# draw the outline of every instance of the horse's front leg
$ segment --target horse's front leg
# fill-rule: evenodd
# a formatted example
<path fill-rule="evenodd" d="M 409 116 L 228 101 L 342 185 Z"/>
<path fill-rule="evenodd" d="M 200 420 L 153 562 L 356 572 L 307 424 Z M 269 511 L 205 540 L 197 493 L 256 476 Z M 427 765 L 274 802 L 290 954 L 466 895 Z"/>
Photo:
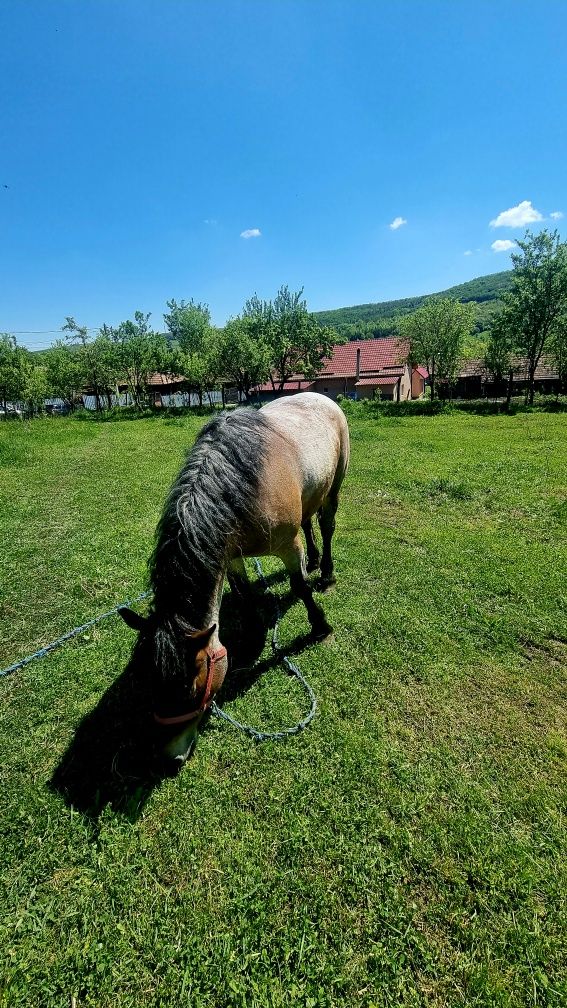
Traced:
<path fill-rule="evenodd" d="M 298 534 L 287 550 L 281 552 L 280 556 L 289 572 L 291 589 L 305 604 L 313 635 L 316 640 L 322 640 L 329 636 L 333 631 L 325 616 L 323 609 L 314 599 L 312 589 L 307 579 L 304 550 Z"/>
<path fill-rule="evenodd" d="M 243 558 L 239 556 L 230 561 L 227 571 L 227 576 L 231 590 L 239 599 L 245 599 L 251 595 L 251 584 L 246 569 Z"/>

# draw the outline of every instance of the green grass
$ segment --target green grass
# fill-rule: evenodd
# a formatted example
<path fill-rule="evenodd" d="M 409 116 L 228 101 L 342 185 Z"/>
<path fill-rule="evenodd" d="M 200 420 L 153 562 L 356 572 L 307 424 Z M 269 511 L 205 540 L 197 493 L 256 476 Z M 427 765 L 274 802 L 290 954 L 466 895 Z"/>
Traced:
<path fill-rule="evenodd" d="M 352 464 L 339 511 L 336 538 L 337 589 L 323 601 L 337 634 L 330 644 L 303 649 L 297 659 L 318 695 L 320 710 L 308 732 L 285 743 L 256 744 L 217 721 L 203 732 L 194 760 L 176 778 L 156 781 L 143 773 L 145 735 L 137 730 L 139 700 L 126 671 L 133 638 L 125 626 L 113 619 L 47 658 L 1 681 L 0 1006 L 98 1006 L 102 1008 L 320 1006 L 566 1005 L 564 896 L 567 621 L 566 603 L 567 419 L 564 414 L 368 416 L 353 412 Z M 0 431 L 0 512 L 3 518 L 0 668 L 143 587 L 146 560 L 165 491 L 203 419 L 158 417 L 105 423 L 58 420 L 3 425 Z M 265 660 L 262 675 L 239 694 L 231 686 L 226 703 L 234 715 L 258 726 L 291 724 L 302 714 L 305 699 L 285 673 Z M 286 606 L 281 635 L 288 648 L 308 627 L 301 605 Z M 225 641 L 238 640 L 238 619 L 227 595 Z"/>

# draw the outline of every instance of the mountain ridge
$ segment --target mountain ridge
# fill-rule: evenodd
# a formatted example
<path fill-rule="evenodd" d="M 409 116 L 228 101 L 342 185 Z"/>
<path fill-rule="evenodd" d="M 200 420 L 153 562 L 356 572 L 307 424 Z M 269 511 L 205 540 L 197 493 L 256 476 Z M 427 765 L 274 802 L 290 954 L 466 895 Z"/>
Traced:
<path fill-rule="evenodd" d="M 370 329 L 372 323 L 387 323 L 400 316 L 414 311 L 428 299 L 434 297 L 448 297 L 464 302 L 475 302 L 477 306 L 477 331 L 481 332 L 490 327 L 491 320 L 500 308 L 502 295 L 511 285 L 512 271 L 508 270 L 481 276 L 438 292 L 401 299 L 342 307 L 313 313 L 321 325 L 330 325 L 347 335 L 346 330 L 353 327 L 357 330 L 361 328 Z M 378 325 L 377 329 L 382 330 L 384 325 Z"/>

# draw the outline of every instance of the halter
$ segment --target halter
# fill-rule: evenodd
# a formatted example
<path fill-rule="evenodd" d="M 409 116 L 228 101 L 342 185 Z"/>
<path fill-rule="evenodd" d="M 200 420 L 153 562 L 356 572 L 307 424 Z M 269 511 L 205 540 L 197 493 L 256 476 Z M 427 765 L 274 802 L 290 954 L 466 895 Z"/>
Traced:
<path fill-rule="evenodd" d="M 227 650 L 223 645 L 218 648 L 212 650 L 206 649 L 207 661 L 207 674 L 204 693 L 201 703 L 196 709 L 184 714 L 172 717 L 162 717 L 154 713 L 154 720 L 159 724 L 168 726 L 186 723 L 194 719 L 209 707 L 212 701 L 211 692 L 212 681 L 214 674 L 216 662 L 220 659 L 227 657 Z"/>

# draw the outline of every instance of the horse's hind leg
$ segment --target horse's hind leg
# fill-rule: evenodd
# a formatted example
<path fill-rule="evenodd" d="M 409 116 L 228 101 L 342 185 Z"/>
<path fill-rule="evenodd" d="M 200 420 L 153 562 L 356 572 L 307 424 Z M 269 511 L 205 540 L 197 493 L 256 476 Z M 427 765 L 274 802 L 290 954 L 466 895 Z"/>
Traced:
<path fill-rule="evenodd" d="M 317 640 L 321 640 L 332 634 L 332 628 L 327 621 L 322 608 L 313 598 L 313 591 L 306 577 L 305 559 L 303 547 L 298 534 L 288 550 L 284 550 L 279 554 L 289 572 L 291 589 L 305 604 L 313 635 Z"/>
<path fill-rule="evenodd" d="M 320 591 L 324 591 L 336 583 L 331 547 L 333 534 L 335 529 L 335 517 L 338 505 L 338 493 L 331 491 L 319 510 L 318 519 L 322 537 L 323 545 L 321 564 L 321 576 L 317 586 Z"/>
<path fill-rule="evenodd" d="M 307 548 L 307 572 L 311 572 L 317 570 L 320 564 L 320 554 L 314 536 L 312 522 L 311 518 L 307 518 L 302 524 L 302 528 L 305 536 Z"/>

